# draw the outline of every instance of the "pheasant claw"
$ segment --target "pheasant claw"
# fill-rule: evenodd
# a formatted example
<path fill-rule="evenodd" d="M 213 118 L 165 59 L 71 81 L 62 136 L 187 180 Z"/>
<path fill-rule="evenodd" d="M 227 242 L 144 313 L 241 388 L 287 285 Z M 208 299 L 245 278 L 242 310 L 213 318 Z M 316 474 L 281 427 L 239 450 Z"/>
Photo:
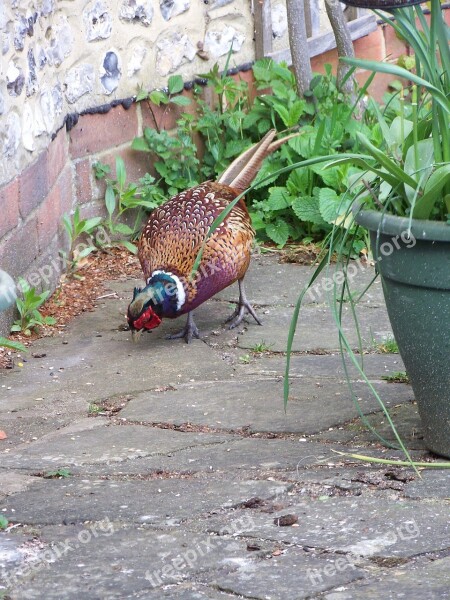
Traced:
<path fill-rule="evenodd" d="M 257 324 L 261 326 L 263 324 L 257 316 L 252 306 L 247 299 L 245 292 L 243 280 L 242 279 L 238 281 L 240 294 L 238 305 L 232 315 L 226 319 L 225 323 L 229 323 L 228 329 L 232 329 L 236 327 L 241 323 L 244 318 L 246 311 L 254 318 Z"/>
<path fill-rule="evenodd" d="M 193 316 L 191 312 L 189 312 L 186 324 L 184 328 L 179 332 L 172 334 L 167 335 L 165 339 L 177 339 L 184 338 L 187 344 L 191 343 L 193 337 L 200 339 L 200 334 L 198 329 L 194 321 Z"/>

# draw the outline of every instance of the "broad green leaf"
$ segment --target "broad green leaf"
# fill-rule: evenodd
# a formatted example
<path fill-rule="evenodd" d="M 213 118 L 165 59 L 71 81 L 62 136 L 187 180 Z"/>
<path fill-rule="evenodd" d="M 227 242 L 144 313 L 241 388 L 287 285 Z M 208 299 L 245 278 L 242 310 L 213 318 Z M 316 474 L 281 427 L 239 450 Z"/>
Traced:
<path fill-rule="evenodd" d="M 93 246 L 89 246 L 84 248 L 78 253 L 77 254 L 75 258 L 78 260 L 79 260 L 88 256 L 97 249 Z"/>
<path fill-rule="evenodd" d="M 169 100 L 168 95 L 163 92 L 160 90 L 155 90 L 149 94 L 149 98 L 152 103 L 158 106 L 162 104 L 168 104 Z"/>
<path fill-rule="evenodd" d="M 269 210 L 280 210 L 288 208 L 290 205 L 290 200 L 289 195 L 285 187 L 273 187 L 268 189 L 270 194 L 267 203 Z"/>
<path fill-rule="evenodd" d="M 114 212 L 116 204 L 116 199 L 114 191 L 112 187 L 111 186 L 107 186 L 105 196 L 105 201 L 107 212 L 111 217 Z"/>
<path fill-rule="evenodd" d="M 271 77 L 271 73 L 267 67 L 268 66 L 266 62 L 261 60 L 256 62 L 253 66 L 252 71 L 256 81 L 266 82 L 270 81 Z"/>
<path fill-rule="evenodd" d="M 264 222 L 262 214 L 259 212 L 250 212 L 251 221 L 253 228 L 257 231 L 262 230 L 260 229 L 265 229 L 266 225 L 266 223 Z"/>
<path fill-rule="evenodd" d="M 116 223 L 114 227 L 114 231 L 124 235 L 132 235 L 134 232 L 127 224 L 123 223 Z"/>
<path fill-rule="evenodd" d="M 143 137 L 138 137 L 133 139 L 131 146 L 132 149 L 140 151 L 144 151 L 148 152 L 149 151 L 149 147 L 146 141 Z"/>
<path fill-rule="evenodd" d="M 278 218 L 276 222 L 268 224 L 266 227 L 266 232 L 269 237 L 279 246 L 284 246 L 288 239 L 289 235 L 289 225 L 282 219 Z"/>
<path fill-rule="evenodd" d="M 232 140 L 227 143 L 224 152 L 224 157 L 228 159 L 233 158 L 237 156 L 247 149 L 250 145 L 250 141 L 247 139 L 240 139 L 236 140 Z"/>
<path fill-rule="evenodd" d="M 0 336 L 0 347 L 11 349 L 20 352 L 26 352 L 27 348 L 22 344 L 18 342 L 10 340 L 6 338 Z"/>
<path fill-rule="evenodd" d="M 302 221 L 314 223 L 320 225 L 324 225 L 325 223 L 320 211 L 319 200 L 319 196 L 302 196 L 304 197 L 295 198 L 292 202 L 292 208 L 297 217 Z"/>
<path fill-rule="evenodd" d="M 182 91 L 184 87 L 184 83 L 182 77 L 179 75 L 174 75 L 169 77 L 168 81 L 168 85 L 169 93 L 172 94 L 176 94 Z"/>
<path fill-rule="evenodd" d="M 343 206 L 342 203 L 341 198 L 333 189 L 327 188 L 321 188 L 319 191 L 319 205 L 320 213 L 323 219 L 328 223 L 333 223 L 342 211 Z"/>
<path fill-rule="evenodd" d="M 393 187 L 401 183 L 408 185 L 415 189 L 417 188 L 417 182 L 394 161 L 385 155 L 385 153 L 376 148 L 366 137 L 361 134 L 357 134 L 358 139 L 366 149 L 380 164 L 387 172 L 385 178 Z M 392 176 L 395 182 L 388 181 L 387 174 Z"/>
<path fill-rule="evenodd" d="M 289 113 L 287 109 L 283 106 L 280 104 L 274 107 L 275 112 L 279 115 L 279 116 L 282 120 L 284 125 L 289 128 Z"/>
<path fill-rule="evenodd" d="M 83 225 L 82 232 L 88 233 L 95 229 L 97 227 L 102 223 L 103 219 L 102 217 L 94 217 L 85 220 Z"/>
<path fill-rule="evenodd" d="M 69 242 L 71 246 L 73 239 L 73 232 L 72 221 L 69 216 L 70 215 L 64 214 L 63 217 L 63 223 L 67 233 L 69 237 Z"/>
<path fill-rule="evenodd" d="M 305 102 L 301 100 L 297 100 L 289 109 L 289 122 L 288 127 L 292 127 L 298 124 L 300 118 L 304 111 Z"/>
<path fill-rule="evenodd" d="M 125 165 L 123 159 L 119 156 L 117 157 L 116 158 L 116 176 L 120 189 L 122 189 L 125 187 L 126 179 L 126 170 Z"/>
<path fill-rule="evenodd" d="M 413 129 L 413 125 L 412 121 L 397 116 L 393 120 L 389 129 L 388 137 L 387 142 L 389 147 L 393 149 L 401 148 L 405 141 L 407 137 Z"/>
<path fill-rule="evenodd" d="M 171 99 L 171 103 L 175 104 L 179 106 L 187 106 L 191 104 L 191 99 L 185 96 L 180 95 L 172 98 Z"/>
<path fill-rule="evenodd" d="M 147 91 L 141 88 L 138 92 L 136 97 L 136 101 L 139 102 L 147 99 L 149 95 Z"/>
<path fill-rule="evenodd" d="M 442 202 L 443 196 L 443 190 L 446 185 L 450 183 L 450 164 L 447 163 L 441 167 L 436 169 L 429 178 L 425 186 L 423 196 L 417 202 L 414 208 L 413 214 L 413 218 L 420 219 L 428 219 L 434 206 Z"/>
<path fill-rule="evenodd" d="M 138 250 L 136 245 L 126 240 L 121 240 L 120 243 L 123 246 L 127 249 L 133 254 L 136 255 Z"/>
<path fill-rule="evenodd" d="M 422 181 L 421 188 L 429 177 L 432 171 L 434 160 L 434 148 L 432 138 L 423 140 L 419 140 L 416 145 L 413 144 L 408 150 L 405 159 L 404 170 L 418 182 Z M 405 189 L 409 202 L 412 202 L 416 192 L 412 187 L 405 185 Z M 416 160 L 416 154 L 415 149 L 417 152 L 417 163 Z"/>
<path fill-rule="evenodd" d="M 309 185 L 310 177 L 309 170 L 305 168 L 300 170 L 300 168 L 291 172 L 287 181 L 286 186 L 289 192 L 293 196 L 306 195 Z"/>

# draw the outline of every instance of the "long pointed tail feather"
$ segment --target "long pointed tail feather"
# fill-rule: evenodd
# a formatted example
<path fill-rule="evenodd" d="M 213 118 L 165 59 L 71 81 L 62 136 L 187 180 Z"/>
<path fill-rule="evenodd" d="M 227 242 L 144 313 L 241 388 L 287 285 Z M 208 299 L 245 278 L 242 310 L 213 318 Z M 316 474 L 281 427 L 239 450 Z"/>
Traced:
<path fill-rule="evenodd" d="M 257 143 L 253 145 L 241 154 L 231 163 L 217 181 L 226 185 L 231 185 L 231 183 L 239 177 L 239 175 L 249 168 L 253 161 L 257 152 L 260 153 L 261 149 L 264 152 L 269 146 L 276 134 L 276 130 L 272 129 Z"/>
<path fill-rule="evenodd" d="M 219 182 L 228 185 L 238 192 L 242 192 L 249 186 L 256 176 L 265 158 L 277 149 L 288 140 L 300 134 L 295 133 L 275 141 L 272 141 L 276 134 L 276 130 L 272 129 L 263 137 L 261 141 L 251 147 L 235 159 L 217 181 Z"/>

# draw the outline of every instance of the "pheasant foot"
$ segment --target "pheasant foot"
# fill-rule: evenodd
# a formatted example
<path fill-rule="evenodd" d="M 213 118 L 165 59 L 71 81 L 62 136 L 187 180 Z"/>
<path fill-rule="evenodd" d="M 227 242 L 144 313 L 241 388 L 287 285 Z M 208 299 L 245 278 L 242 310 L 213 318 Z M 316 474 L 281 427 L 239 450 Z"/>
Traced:
<path fill-rule="evenodd" d="M 179 332 L 172 334 L 167 335 L 165 339 L 177 339 L 184 338 L 187 344 L 191 342 L 193 337 L 200 339 L 199 331 L 194 321 L 193 316 L 189 311 L 186 324 L 184 328 Z"/>
<path fill-rule="evenodd" d="M 225 323 L 229 323 L 228 329 L 232 329 L 239 325 L 242 321 L 247 311 L 254 318 L 258 325 L 262 325 L 262 323 L 257 316 L 252 306 L 249 302 L 246 296 L 244 286 L 243 280 L 238 280 L 240 294 L 238 304 L 235 310 L 231 316 L 226 319 Z"/>

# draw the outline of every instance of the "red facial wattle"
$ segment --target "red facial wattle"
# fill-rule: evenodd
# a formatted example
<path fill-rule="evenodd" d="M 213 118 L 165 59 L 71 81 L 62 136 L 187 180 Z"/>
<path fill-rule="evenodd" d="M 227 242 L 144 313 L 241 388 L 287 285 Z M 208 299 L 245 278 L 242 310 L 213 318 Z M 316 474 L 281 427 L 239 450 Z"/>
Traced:
<path fill-rule="evenodd" d="M 138 330 L 145 329 L 150 330 L 157 327 L 161 323 L 161 319 L 155 313 L 152 308 L 147 308 L 138 319 L 133 322 L 133 327 Z"/>

